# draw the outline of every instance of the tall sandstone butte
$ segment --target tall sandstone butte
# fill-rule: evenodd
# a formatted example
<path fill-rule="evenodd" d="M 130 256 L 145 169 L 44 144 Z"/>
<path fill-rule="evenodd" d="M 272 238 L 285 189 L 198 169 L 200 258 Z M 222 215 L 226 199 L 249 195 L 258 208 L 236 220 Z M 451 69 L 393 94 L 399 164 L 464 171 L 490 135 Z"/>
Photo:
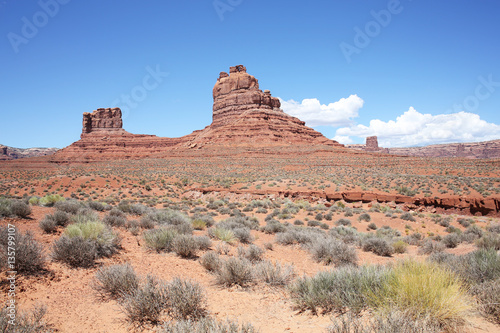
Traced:
<path fill-rule="evenodd" d="M 211 125 L 180 138 L 171 138 L 132 134 L 123 129 L 122 113 L 119 108 L 102 108 L 83 115 L 83 128 L 80 140 L 61 150 L 51 158 L 53 162 L 87 161 L 154 157 L 158 158 L 186 154 L 208 155 L 219 154 L 230 155 L 242 150 L 248 151 L 266 147 L 272 148 L 287 147 L 288 150 L 301 149 L 311 151 L 344 147 L 340 144 L 325 137 L 320 133 L 306 126 L 304 122 L 281 111 L 279 98 L 272 97 L 269 90 L 260 91 L 258 80 L 247 72 L 243 65 L 230 67 L 229 73 L 221 72 L 213 89 L 213 117 Z"/>

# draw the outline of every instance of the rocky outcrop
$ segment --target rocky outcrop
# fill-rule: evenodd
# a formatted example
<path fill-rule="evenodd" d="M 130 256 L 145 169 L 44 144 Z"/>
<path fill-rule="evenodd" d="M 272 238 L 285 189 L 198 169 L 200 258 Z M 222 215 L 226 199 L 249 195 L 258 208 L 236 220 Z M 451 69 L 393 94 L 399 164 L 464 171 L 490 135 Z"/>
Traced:
<path fill-rule="evenodd" d="M 272 97 L 269 89 L 262 92 L 259 88 L 258 80 L 246 72 L 246 67 L 242 65 L 230 67 L 230 75 L 225 72 L 221 72 L 213 89 L 213 119 L 212 126 L 215 127 L 224 122 L 249 110 L 273 110 L 279 112 L 283 112 L 280 108 L 281 104 L 278 98 Z"/>
<path fill-rule="evenodd" d="M 123 123 L 122 120 L 122 113 L 120 108 L 99 108 L 91 113 L 85 112 L 83 115 L 83 127 L 82 131 L 81 138 L 89 134 L 96 134 L 100 135 L 105 134 L 127 134 L 122 128 Z"/>
<path fill-rule="evenodd" d="M 272 96 L 269 90 L 260 91 L 257 79 L 247 73 L 245 66 L 239 65 L 230 68 L 230 73 L 221 72 L 213 89 L 213 120 L 211 125 L 180 138 L 164 138 L 151 135 L 138 135 L 129 133 L 122 128 L 121 110 L 117 108 L 98 109 L 90 113 L 84 113 L 81 139 L 57 153 L 51 160 L 55 162 L 88 161 L 118 159 L 161 158 L 174 155 L 192 154 L 212 156 L 218 154 L 235 154 L 231 147 L 243 150 L 253 150 L 264 147 L 286 147 L 290 150 L 303 148 L 308 151 L 343 148 L 341 144 L 325 137 L 320 133 L 306 126 L 304 122 L 285 113 L 280 107 L 280 100 Z"/>
<path fill-rule="evenodd" d="M 51 155 L 58 151 L 58 148 L 17 148 L 0 145 L 0 160 L 12 160 L 31 157 L 35 157 Z"/>
<path fill-rule="evenodd" d="M 439 157 L 441 158 L 454 157 L 474 159 L 485 159 L 500 158 L 500 140 L 489 141 L 473 143 L 460 143 L 442 144 L 419 147 L 397 148 L 383 148 L 378 146 L 378 141 L 377 136 L 366 137 L 366 145 L 358 144 L 345 145 L 347 148 L 364 151 L 406 156 L 423 157 Z"/>

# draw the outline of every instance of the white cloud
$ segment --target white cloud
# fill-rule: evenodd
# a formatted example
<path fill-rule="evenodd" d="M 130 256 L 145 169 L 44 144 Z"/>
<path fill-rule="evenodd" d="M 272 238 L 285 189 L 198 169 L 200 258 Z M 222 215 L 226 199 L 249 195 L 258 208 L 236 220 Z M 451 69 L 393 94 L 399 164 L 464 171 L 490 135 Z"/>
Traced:
<path fill-rule="evenodd" d="M 342 98 L 338 101 L 327 105 L 321 104 L 319 100 L 315 98 L 311 99 L 305 99 L 300 103 L 294 100 L 285 101 L 280 98 L 281 103 L 281 107 L 285 112 L 302 120 L 305 121 L 308 126 L 332 126 L 336 127 L 341 126 L 347 126 L 353 123 L 352 119 L 358 117 L 358 111 L 363 105 L 364 101 L 356 95 L 351 95 L 347 98 Z"/>
<path fill-rule="evenodd" d="M 363 138 L 374 135 L 378 136 L 379 145 L 383 147 L 399 147 L 420 146 L 432 144 L 456 142 L 468 142 L 494 140 L 500 138 L 500 125 L 489 123 L 481 119 L 479 115 L 472 113 L 462 111 L 457 113 L 435 115 L 427 114 L 423 114 L 410 107 L 410 109 L 396 119 L 385 122 L 378 119 L 371 120 L 369 126 L 359 124 L 337 129 L 335 138 L 343 140 L 338 142 L 349 143 L 350 137 L 354 136 Z"/>

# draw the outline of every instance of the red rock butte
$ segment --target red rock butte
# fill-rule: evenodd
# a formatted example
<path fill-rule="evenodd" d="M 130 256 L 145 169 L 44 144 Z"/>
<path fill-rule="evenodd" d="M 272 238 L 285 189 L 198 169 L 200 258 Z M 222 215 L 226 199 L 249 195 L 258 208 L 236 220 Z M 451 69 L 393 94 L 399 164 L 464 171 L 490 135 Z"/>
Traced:
<path fill-rule="evenodd" d="M 203 129 L 179 138 L 169 138 L 150 135 L 131 134 L 123 129 L 122 114 L 120 108 L 101 108 L 89 113 L 84 113 L 81 139 L 51 156 L 51 162 L 86 162 L 102 160 L 123 159 L 156 158 L 185 155 L 209 155 L 219 154 L 226 155 L 257 152 L 267 148 L 279 148 L 275 151 L 297 152 L 304 151 L 334 151 L 345 150 L 341 144 L 325 137 L 320 133 L 306 126 L 304 122 L 295 117 L 289 115 L 280 109 L 280 100 L 272 96 L 269 90 L 260 91 L 258 80 L 247 72 L 243 65 L 231 67 L 229 73 L 221 72 L 213 89 L 213 117 L 212 124 Z"/>

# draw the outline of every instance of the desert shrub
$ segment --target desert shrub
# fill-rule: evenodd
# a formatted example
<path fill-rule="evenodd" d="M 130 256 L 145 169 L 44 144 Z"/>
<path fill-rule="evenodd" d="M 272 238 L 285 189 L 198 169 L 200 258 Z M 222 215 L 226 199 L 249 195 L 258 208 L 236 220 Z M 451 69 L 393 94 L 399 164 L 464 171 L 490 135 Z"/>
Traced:
<path fill-rule="evenodd" d="M 126 217 L 122 216 L 114 215 L 108 214 L 110 215 L 106 215 L 103 219 L 103 222 L 110 226 L 115 227 L 123 227 L 126 225 L 127 221 Z"/>
<path fill-rule="evenodd" d="M 80 237 L 91 242 L 95 243 L 98 257 L 108 257 L 115 253 L 119 247 L 120 240 L 117 234 L 114 233 L 111 229 L 101 222 L 88 222 L 84 223 L 77 223 L 69 225 L 64 231 L 64 235 L 71 238 Z"/>
<path fill-rule="evenodd" d="M 404 333 L 433 333 L 441 331 L 439 326 L 431 323 L 426 319 L 415 320 L 408 316 L 407 314 L 400 311 L 393 311 L 385 315 L 377 315 L 373 318 L 367 320 L 351 312 L 342 315 L 332 319 L 332 325 L 327 328 L 327 333 Z"/>
<path fill-rule="evenodd" d="M 148 230 L 143 233 L 143 238 L 146 244 L 146 246 L 158 252 L 164 251 L 168 252 L 172 250 L 173 240 L 178 236 L 178 232 L 173 229 L 165 227 L 160 227 L 162 228 L 152 229 Z"/>
<path fill-rule="evenodd" d="M 395 311 L 405 312 L 412 320 L 429 319 L 431 323 L 438 325 L 445 330 L 453 330 L 466 324 L 469 315 L 474 308 L 472 298 L 467 294 L 465 286 L 460 278 L 450 270 L 431 262 L 418 262 L 414 260 L 406 260 L 398 263 L 393 267 L 386 281 L 378 292 L 374 292 L 369 299 L 370 303 L 380 313 L 386 314 Z"/>
<path fill-rule="evenodd" d="M 130 205 L 128 213 L 132 214 L 133 215 L 140 216 L 144 214 L 148 211 L 148 208 L 145 206 L 141 204 L 133 204 L 131 205 Z"/>
<path fill-rule="evenodd" d="M 330 238 L 319 238 L 309 246 L 309 250 L 312 254 L 314 259 L 319 262 L 322 262 L 328 265 L 332 264 L 336 266 L 351 265 L 356 265 L 357 261 L 357 257 L 356 250 L 352 247 L 336 239 Z"/>
<path fill-rule="evenodd" d="M 297 280 L 290 286 L 289 290 L 291 298 L 297 309 L 304 311 L 309 310 L 315 313 L 321 312 L 326 313 L 333 312 L 342 313 L 348 310 L 358 313 L 367 308 L 369 298 L 372 293 L 377 293 L 383 287 L 389 273 L 388 269 L 378 266 L 363 266 L 358 268 L 352 267 L 342 267 L 335 270 L 319 272 L 313 277 L 304 277 Z"/>
<path fill-rule="evenodd" d="M 39 199 L 39 204 L 43 206 L 51 207 L 55 205 L 56 203 L 61 201 L 65 201 L 65 199 L 61 196 L 57 194 L 49 194 L 51 195 L 47 195 Z"/>
<path fill-rule="evenodd" d="M 210 272 L 218 271 L 221 267 L 223 262 L 220 257 L 219 254 L 213 251 L 209 251 L 200 257 L 199 261 L 202 266 L 207 270 Z"/>
<path fill-rule="evenodd" d="M 221 227 L 217 227 L 215 228 L 210 228 L 208 231 L 209 236 L 227 243 L 233 243 L 236 239 L 234 232 L 232 230 L 223 228 Z"/>
<path fill-rule="evenodd" d="M 168 314 L 175 319 L 197 319 L 206 315 L 206 298 L 204 290 L 198 283 L 178 278 L 176 278 L 167 284 Z"/>
<path fill-rule="evenodd" d="M 373 223 L 368 224 L 367 228 L 369 229 L 367 230 L 377 230 L 378 227 L 377 227 L 375 223 L 371 222 Z"/>
<path fill-rule="evenodd" d="M 237 258 L 231 257 L 222 263 L 221 268 L 215 271 L 217 283 L 223 285 L 227 286 L 238 285 L 244 287 L 250 284 L 254 281 L 254 275 L 253 268 L 251 264 L 247 259 Z"/>
<path fill-rule="evenodd" d="M 31 213 L 31 207 L 27 204 L 22 201 L 16 200 L 11 202 L 10 209 L 11 213 L 16 216 L 21 218 L 25 218 L 28 217 Z"/>
<path fill-rule="evenodd" d="M 482 237 L 484 235 L 484 231 L 481 228 L 474 224 L 474 225 L 467 227 L 463 234 L 466 235 L 470 235 L 474 236 L 475 239 L 478 238 Z"/>
<path fill-rule="evenodd" d="M 250 229 L 243 227 L 239 228 L 236 228 L 232 229 L 233 232 L 236 238 L 242 243 L 248 244 L 253 242 L 253 237 L 250 232 Z"/>
<path fill-rule="evenodd" d="M 152 276 L 147 276 L 146 281 L 136 289 L 129 294 L 125 295 L 119 304 L 123 313 L 125 314 L 126 320 L 133 328 L 144 328 L 147 324 L 156 325 L 160 323 L 162 313 L 167 310 L 169 306 L 168 293 L 168 285 L 164 282 Z"/>
<path fill-rule="evenodd" d="M 374 253 L 380 256 L 392 256 L 393 253 L 394 255 L 394 248 L 389 243 L 386 239 L 371 237 L 373 238 L 368 238 L 363 241 L 363 245 L 362 246 L 363 251 L 369 251 Z"/>
<path fill-rule="evenodd" d="M 102 297 L 109 297 L 113 299 L 117 299 L 131 293 L 137 289 L 139 285 L 139 279 L 131 265 L 127 263 L 128 264 L 115 265 L 101 268 L 96 272 L 92 286 Z"/>
<path fill-rule="evenodd" d="M 162 327 L 158 331 L 158 333 L 187 333 L 185 332 L 194 333 L 256 333 L 259 331 L 250 324 L 243 324 L 240 326 L 237 322 L 229 320 L 223 321 L 219 321 L 213 318 L 205 317 L 198 320 L 182 320 L 174 322 L 165 322 Z"/>
<path fill-rule="evenodd" d="M 89 267 L 93 265 L 98 256 L 97 253 L 97 247 L 94 242 L 87 240 L 82 237 L 69 237 L 64 235 L 54 242 L 52 250 L 52 258 L 56 261 L 61 261 L 73 267 Z"/>
<path fill-rule="evenodd" d="M 54 233 L 57 229 L 57 224 L 55 220 L 54 221 L 53 216 L 48 214 L 39 222 L 39 227 L 46 233 Z"/>
<path fill-rule="evenodd" d="M 376 235 L 380 237 L 384 237 L 388 238 L 399 237 L 401 236 L 401 233 L 399 231 L 388 226 L 383 226 L 376 231 Z"/>
<path fill-rule="evenodd" d="M 90 209 L 84 208 L 82 208 L 78 210 L 78 211 L 75 215 L 71 216 L 70 220 L 74 223 L 78 224 L 80 223 L 95 222 L 99 221 L 99 215 L 94 211 Z"/>
<path fill-rule="evenodd" d="M 43 248 L 43 246 L 36 241 L 33 235 L 30 231 L 23 233 L 16 228 L 14 234 L 15 235 L 9 234 L 9 227 L 0 227 L 0 267 L 6 268 L 8 255 L 9 251 L 8 247 L 11 246 L 10 242 L 15 242 L 15 269 L 10 268 L 7 270 L 14 270 L 20 273 L 31 274 L 35 274 L 43 270 L 45 266 L 45 258 Z"/>
<path fill-rule="evenodd" d="M 174 252 L 183 258 L 190 258 L 195 257 L 199 249 L 198 243 L 194 237 L 190 235 L 184 235 L 182 234 L 175 237 L 172 242 L 172 248 Z"/>
<path fill-rule="evenodd" d="M 37 196 L 31 196 L 28 200 L 28 204 L 33 205 L 31 206 L 39 205 L 39 199 L 41 199 Z"/>
<path fill-rule="evenodd" d="M 401 240 L 398 240 L 392 244 L 393 250 L 394 248 L 394 253 L 403 254 L 401 253 L 406 253 L 408 245 L 407 243 Z"/>
<path fill-rule="evenodd" d="M 94 201 L 89 201 L 88 204 L 89 208 L 93 209 L 93 210 L 102 212 L 105 211 L 106 208 L 104 204 L 100 202 Z"/>
<path fill-rule="evenodd" d="M 35 305 L 30 311 L 18 311 L 15 316 L 15 327 L 10 323 L 11 319 L 8 307 L 0 310 L 0 332 L 9 333 L 47 333 L 52 332 L 51 325 L 46 322 L 44 318 L 47 310 L 46 306 L 42 305 Z"/>
<path fill-rule="evenodd" d="M 403 240 L 405 242 L 409 245 L 416 245 L 416 246 L 420 245 L 422 240 L 424 239 L 423 235 L 417 232 L 416 232 L 404 237 Z"/>
<path fill-rule="evenodd" d="M 487 231 L 492 232 L 490 233 L 495 233 L 500 234 L 500 223 L 492 223 L 487 227 Z"/>
<path fill-rule="evenodd" d="M 449 257 L 445 264 L 459 275 L 470 284 L 478 284 L 500 278 L 500 256 L 494 249 L 480 249 L 468 254 L 456 257 Z"/>
<path fill-rule="evenodd" d="M 142 217 L 142 219 L 149 220 L 155 224 L 166 225 L 175 225 L 190 224 L 190 218 L 181 212 L 176 210 L 168 209 L 166 210 L 154 210 Z"/>
<path fill-rule="evenodd" d="M 75 200 L 65 200 L 63 199 L 58 201 L 54 202 L 53 206 L 58 210 L 63 211 L 70 214 L 75 214 L 84 206 L 79 201 Z"/>
<path fill-rule="evenodd" d="M 458 246 L 461 242 L 462 241 L 462 237 L 458 234 L 456 233 L 452 233 L 447 235 L 442 238 L 442 243 L 448 248 L 454 248 Z"/>
<path fill-rule="evenodd" d="M 320 225 L 321 223 L 319 221 L 315 220 L 311 220 L 307 222 L 307 226 L 311 227 L 315 227 Z"/>
<path fill-rule="evenodd" d="M 292 223 L 295 225 L 299 226 L 304 225 L 304 222 L 298 219 L 297 219 Z"/>
<path fill-rule="evenodd" d="M 449 217 L 445 217 L 447 218 L 443 218 L 438 221 L 438 223 L 439 225 L 444 227 L 446 228 L 450 227 L 451 218 Z"/>
<path fill-rule="evenodd" d="M 351 221 L 348 219 L 342 218 L 338 220 L 335 223 L 336 226 L 349 226 L 351 225 Z"/>
<path fill-rule="evenodd" d="M 245 258 L 252 262 L 255 262 L 263 260 L 263 258 L 264 250 L 259 247 L 255 245 L 251 245 L 246 248 L 242 246 L 239 246 L 237 252 L 238 250 L 238 256 L 242 258 Z"/>
<path fill-rule="evenodd" d="M 197 243 L 200 250 L 205 250 L 209 249 L 212 245 L 212 242 L 208 236 L 199 236 L 194 238 Z"/>
<path fill-rule="evenodd" d="M 352 209 L 350 208 L 345 208 L 344 212 L 344 216 L 347 217 L 352 217 L 354 214 Z"/>
<path fill-rule="evenodd" d="M 267 234 L 275 234 L 277 233 L 286 231 L 286 226 L 278 221 L 277 221 L 273 219 L 272 220 L 268 220 L 266 223 L 266 226 L 263 227 L 262 231 Z"/>
<path fill-rule="evenodd" d="M 445 229 L 447 231 L 445 232 L 452 233 L 456 233 L 461 234 L 462 232 L 459 228 L 452 226 L 450 226 Z"/>
<path fill-rule="evenodd" d="M 149 219 L 141 219 L 139 223 L 140 227 L 144 229 L 151 229 L 155 228 L 156 224 L 153 220 Z"/>
<path fill-rule="evenodd" d="M 358 221 L 364 221 L 368 222 L 371 221 L 371 216 L 367 213 L 363 213 L 358 217 Z"/>
<path fill-rule="evenodd" d="M 444 243 L 434 241 L 430 239 L 426 239 L 419 248 L 418 251 L 419 254 L 425 254 L 429 255 L 430 254 L 444 251 L 445 247 Z"/>
<path fill-rule="evenodd" d="M 467 228 L 476 221 L 472 220 L 474 219 L 468 218 L 460 218 L 456 220 L 458 221 L 457 222 L 464 227 Z"/>
<path fill-rule="evenodd" d="M 361 242 L 361 235 L 354 227 L 344 226 L 333 227 L 329 232 L 329 236 L 330 235 L 335 238 L 338 239 L 347 244 L 360 244 Z"/>
<path fill-rule="evenodd" d="M 471 288 L 470 293 L 475 296 L 479 303 L 479 309 L 482 314 L 487 318 L 500 325 L 500 277 L 495 280 L 486 281 L 478 285 L 476 285 Z"/>
<path fill-rule="evenodd" d="M 286 286 L 292 281 L 295 276 L 295 274 L 293 265 L 283 264 L 277 262 L 273 263 L 268 261 L 262 261 L 255 266 L 255 274 L 256 278 L 270 285 L 275 286 Z"/>
<path fill-rule="evenodd" d="M 486 233 L 480 238 L 476 241 L 476 246 L 481 249 L 489 249 L 500 250 L 500 234 L 498 234 L 490 232 Z"/>
<path fill-rule="evenodd" d="M 416 221 L 416 220 L 410 212 L 403 212 L 405 213 L 401 214 L 400 218 L 403 220 L 414 222 Z"/>
<path fill-rule="evenodd" d="M 8 199 L 4 198 L 0 198 L 0 217 L 7 217 L 11 216 L 12 212 L 11 211 L 11 201 Z"/>
<path fill-rule="evenodd" d="M 58 226 L 61 226 L 66 227 L 70 220 L 70 216 L 66 212 L 58 210 L 57 210 L 51 215 L 50 215 L 53 220 L 55 221 Z"/>

